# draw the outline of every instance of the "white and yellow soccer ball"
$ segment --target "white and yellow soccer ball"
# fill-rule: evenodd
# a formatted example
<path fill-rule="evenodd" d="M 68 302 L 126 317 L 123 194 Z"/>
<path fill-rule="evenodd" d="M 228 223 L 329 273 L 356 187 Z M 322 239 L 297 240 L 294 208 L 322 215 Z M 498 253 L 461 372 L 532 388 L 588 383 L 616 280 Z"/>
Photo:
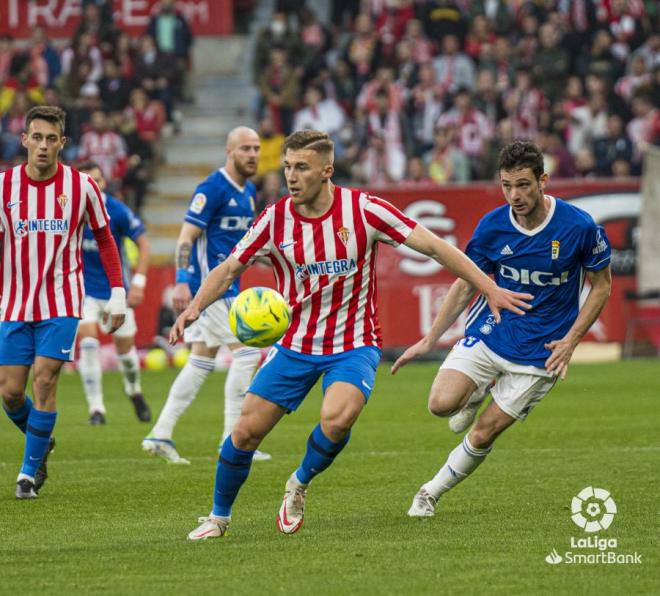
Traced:
<path fill-rule="evenodd" d="M 246 345 L 256 347 L 266 347 L 272 345 L 284 335 L 289 326 L 290 320 L 290 313 L 289 306 L 281 295 L 275 290 L 264 287 L 254 287 L 242 291 L 233 302 L 228 315 L 230 328 L 239 341 Z"/>

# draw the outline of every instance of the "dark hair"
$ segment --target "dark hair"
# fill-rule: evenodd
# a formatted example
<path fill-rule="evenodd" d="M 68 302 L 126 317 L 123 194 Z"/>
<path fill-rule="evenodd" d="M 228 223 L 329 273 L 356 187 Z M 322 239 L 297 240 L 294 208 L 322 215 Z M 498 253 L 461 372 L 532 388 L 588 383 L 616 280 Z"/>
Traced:
<path fill-rule="evenodd" d="M 92 160 L 86 160 L 77 164 L 76 169 L 82 172 L 89 172 L 94 169 L 101 169 L 98 163 Z"/>
<path fill-rule="evenodd" d="M 531 168 L 538 181 L 544 172 L 543 156 L 541 150 L 533 143 L 529 141 L 518 140 L 504 146 L 499 153 L 498 164 L 498 171 L 515 171 L 526 168 Z"/>
<path fill-rule="evenodd" d="M 305 149 L 313 150 L 318 153 L 324 153 L 332 155 L 334 151 L 334 144 L 327 133 L 313 130 L 301 130 L 293 133 L 286 138 L 283 147 L 283 154 L 290 150 L 295 151 Z"/>
<path fill-rule="evenodd" d="M 29 130 L 29 126 L 33 120 L 38 119 L 44 120 L 60 127 L 61 134 L 64 134 L 66 115 L 63 109 L 56 106 L 35 106 L 28 111 L 26 115 L 25 130 Z"/>

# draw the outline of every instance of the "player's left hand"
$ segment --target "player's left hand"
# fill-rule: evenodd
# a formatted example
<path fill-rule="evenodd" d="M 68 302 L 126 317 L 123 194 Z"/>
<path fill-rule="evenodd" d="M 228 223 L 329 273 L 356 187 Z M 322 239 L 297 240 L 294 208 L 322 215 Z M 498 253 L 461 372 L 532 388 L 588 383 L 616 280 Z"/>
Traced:
<path fill-rule="evenodd" d="M 135 285 L 131 285 L 128 292 L 127 297 L 127 303 L 129 307 L 135 307 L 139 305 L 143 302 L 144 298 L 144 287 L 139 287 Z"/>
<path fill-rule="evenodd" d="M 127 308 L 126 297 L 126 293 L 124 287 L 113 287 L 111 290 L 111 295 L 104 308 L 104 313 L 102 318 L 104 327 L 111 334 L 118 330 L 124 323 Z"/>
<path fill-rule="evenodd" d="M 404 366 L 410 361 L 420 356 L 428 353 L 433 347 L 425 337 L 413 345 L 408 348 L 395 362 L 392 366 L 391 373 L 393 376 L 400 368 Z"/>
<path fill-rule="evenodd" d="M 494 319 L 498 324 L 501 320 L 500 310 L 505 309 L 519 315 L 524 315 L 526 310 L 530 310 L 533 306 L 528 302 L 534 299 L 533 294 L 516 292 L 497 286 L 496 286 L 485 296 Z"/>
<path fill-rule="evenodd" d="M 569 363 L 576 346 L 574 342 L 567 338 L 559 340 L 555 340 L 548 343 L 544 344 L 545 348 L 551 351 L 551 354 L 545 363 L 546 371 L 553 376 L 557 376 L 563 381 L 566 376 Z"/>
<path fill-rule="evenodd" d="M 174 346 L 178 340 L 182 337 L 185 329 L 187 327 L 200 317 L 199 309 L 192 302 L 177 318 L 170 331 L 169 338 L 169 343 Z"/>

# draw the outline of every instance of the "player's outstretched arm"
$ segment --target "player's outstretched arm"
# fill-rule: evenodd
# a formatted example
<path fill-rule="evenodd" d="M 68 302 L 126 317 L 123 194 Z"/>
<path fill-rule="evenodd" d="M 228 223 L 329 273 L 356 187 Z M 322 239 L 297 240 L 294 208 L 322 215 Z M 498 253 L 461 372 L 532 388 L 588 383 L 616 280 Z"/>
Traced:
<path fill-rule="evenodd" d="M 170 332 L 169 340 L 172 345 L 182 336 L 185 328 L 197 319 L 202 311 L 226 292 L 234 281 L 247 267 L 231 254 L 225 261 L 216 267 L 208 274 L 194 298 L 184 311 L 178 317 Z"/>
<path fill-rule="evenodd" d="M 587 272 L 587 277 L 591 285 L 589 293 L 575 321 L 565 336 L 559 340 L 555 340 L 545 344 L 545 348 L 550 350 L 551 354 L 544 365 L 549 374 L 557 375 L 563 380 L 566 376 L 568 365 L 575 349 L 583 337 L 596 320 L 602 311 L 610 295 L 612 281 L 610 266 L 595 272 Z"/>
<path fill-rule="evenodd" d="M 176 282 L 172 297 L 172 303 L 175 313 L 180 314 L 189 305 L 192 299 L 192 295 L 188 281 L 189 277 L 188 268 L 191 262 L 192 251 L 193 245 L 202 233 L 202 228 L 188 222 L 184 222 L 181 229 L 175 250 Z"/>
<path fill-rule="evenodd" d="M 483 294 L 496 321 L 500 323 L 500 309 L 506 309 L 523 316 L 531 306 L 527 301 L 534 299 L 532 294 L 514 292 L 497 286 L 493 280 L 480 270 L 474 262 L 462 252 L 447 242 L 435 235 L 419 223 L 405 241 L 405 245 L 419 252 L 432 258 L 443 265 L 453 273 L 466 281 Z"/>
<path fill-rule="evenodd" d="M 138 261 L 132 278 L 130 287 L 127 294 L 127 303 L 129 307 L 133 307 L 137 306 L 143 302 L 150 256 L 150 246 L 146 234 L 142 234 L 135 239 L 138 250 Z"/>
<path fill-rule="evenodd" d="M 410 347 L 398 358 L 392 367 L 391 373 L 395 374 L 403 366 L 412 360 L 431 351 L 437 343 L 440 338 L 449 328 L 468 305 L 476 293 L 476 289 L 463 279 L 458 279 L 452 285 L 449 291 L 443 300 L 439 310 L 429 331 L 426 336 Z"/>

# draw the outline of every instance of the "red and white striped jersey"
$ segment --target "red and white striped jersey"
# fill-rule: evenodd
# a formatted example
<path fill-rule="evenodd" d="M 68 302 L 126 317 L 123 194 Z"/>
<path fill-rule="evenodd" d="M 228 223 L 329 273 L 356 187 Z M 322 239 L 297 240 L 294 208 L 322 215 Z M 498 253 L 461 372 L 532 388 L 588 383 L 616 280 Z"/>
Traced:
<path fill-rule="evenodd" d="M 92 229 L 100 229 L 108 224 L 108 216 L 98 187 L 89 176 L 60 163 L 56 175 L 46 181 L 36 181 L 28 178 L 24 164 L 0 173 L 0 241 L 2 246 L 0 256 L 0 321 L 39 321 L 57 317 L 81 317 L 84 292 L 81 251 L 84 224 L 88 223 Z"/>
<path fill-rule="evenodd" d="M 305 354 L 334 354 L 364 346 L 381 346 L 381 335 L 377 312 L 376 266 L 376 242 L 380 241 L 396 246 L 405 240 L 417 224 L 388 202 L 356 190 L 335 186 L 333 204 L 326 214 L 318 218 L 305 218 L 296 212 L 291 198 L 287 196 L 265 210 L 234 249 L 233 254 L 242 264 L 249 264 L 259 257 L 270 257 L 279 291 L 291 306 L 291 326 L 279 343 L 286 348 Z"/>

